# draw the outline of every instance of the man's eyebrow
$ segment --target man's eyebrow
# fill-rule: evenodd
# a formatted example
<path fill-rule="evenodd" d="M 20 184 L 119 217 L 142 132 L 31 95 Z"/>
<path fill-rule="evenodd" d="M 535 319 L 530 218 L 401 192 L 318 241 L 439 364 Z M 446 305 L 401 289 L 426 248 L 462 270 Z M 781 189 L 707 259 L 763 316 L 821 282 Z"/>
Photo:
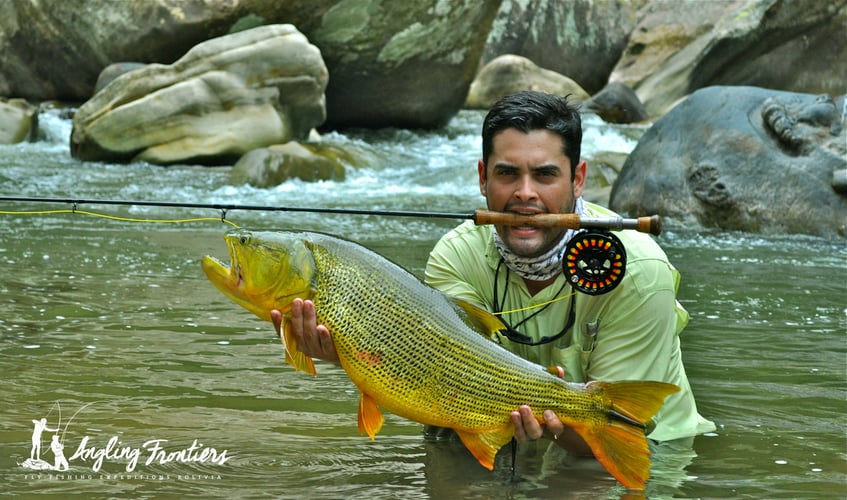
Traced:
<path fill-rule="evenodd" d="M 495 169 L 504 170 L 514 170 L 518 169 L 518 167 L 509 163 L 503 162 L 498 162 L 493 165 L 494 170 Z"/>
<path fill-rule="evenodd" d="M 562 171 L 561 167 L 557 165 L 553 164 L 544 164 L 542 165 L 534 166 L 530 168 L 533 172 L 540 173 L 552 173 L 556 172 L 557 173 Z"/>

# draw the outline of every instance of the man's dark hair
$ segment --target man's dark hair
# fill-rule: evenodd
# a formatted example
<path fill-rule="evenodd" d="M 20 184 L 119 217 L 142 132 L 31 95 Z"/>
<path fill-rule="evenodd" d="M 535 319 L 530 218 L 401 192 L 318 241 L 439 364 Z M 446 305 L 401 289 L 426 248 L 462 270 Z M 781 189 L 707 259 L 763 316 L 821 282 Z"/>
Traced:
<path fill-rule="evenodd" d="M 577 107 L 569 104 L 567 96 L 563 97 L 536 91 L 522 91 L 502 98 L 492 106 L 484 120 L 482 128 L 482 159 L 487 168 L 488 158 L 492 152 L 494 136 L 505 129 L 514 128 L 526 133 L 534 130 L 545 129 L 557 134 L 563 139 L 563 153 L 571 160 L 571 180 L 574 179 L 576 167 L 580 160 L 582 133 L 581 118 Z"/>

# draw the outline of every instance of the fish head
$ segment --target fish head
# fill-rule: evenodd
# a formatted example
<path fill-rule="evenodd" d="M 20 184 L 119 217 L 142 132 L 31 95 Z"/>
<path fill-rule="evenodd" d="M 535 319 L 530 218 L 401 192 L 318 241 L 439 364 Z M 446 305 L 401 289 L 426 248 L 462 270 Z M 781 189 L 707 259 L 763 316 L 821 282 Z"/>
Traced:
<path fill-rule="evenodd" d="M 312 296 L 316 277 L 315 261 L 303 238 L 294 233 L 254 232 L 240 230 L 226 234 L 225 239 L 230 258 L 230 266 L 214 257 L 206 256 L 200 261 L 207 277 L 224 295 L 262 319 L 270 321 L 270 311 L 275 308 L 284 313 L 290 311 L 292 301 L 296 298 L 308 299 Z"/>

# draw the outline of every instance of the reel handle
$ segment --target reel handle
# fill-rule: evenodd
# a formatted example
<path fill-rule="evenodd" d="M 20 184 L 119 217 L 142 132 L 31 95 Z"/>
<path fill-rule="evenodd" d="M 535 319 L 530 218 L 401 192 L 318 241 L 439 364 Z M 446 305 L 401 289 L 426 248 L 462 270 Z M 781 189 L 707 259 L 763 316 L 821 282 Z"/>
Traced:
<path fill-rule="evenodd" d="M 658 215 L 644 216 L 636 218 L 610 217 L 582 217 L 577 214 L 560 214 L 548 213 L 533 215 L 524 215 L 484 210 L 476 210 L 472 218 L 477 225 L 490 224 L 500 224 L 512 226 L 526 226 L 543 228 L 556 227 L 569 229 L 592 228 L 615 230 L 633 229 L 640 232 L 652 234 L 656 236 L 660 235 L 662 230 L 662 218 Z"/>

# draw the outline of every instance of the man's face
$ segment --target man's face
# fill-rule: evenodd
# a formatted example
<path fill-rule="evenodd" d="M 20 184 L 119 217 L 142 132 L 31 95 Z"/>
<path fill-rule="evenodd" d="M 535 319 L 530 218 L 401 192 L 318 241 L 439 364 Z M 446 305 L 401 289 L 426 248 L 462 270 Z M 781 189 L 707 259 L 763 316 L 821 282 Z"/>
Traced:
<path fill-rule="evenodd" d="M 561 137 L 550 131 L 542 129 L 525 133 L 515 129 L 506 129 L 493 137 L 493 149 L 486 168 L 481 159 L 478 168 L 481 194 L 486 197 L 489 210 L 531 215 L 541 213 L 572 213 L 575 198 L 582 195 L 585 180 L 586 164 L 582 162 L 576 166 L 576 173 L 573 183 L 571 179 L 571 161 L 563 152 L 563 143 Z M 549 229 L 499 225 L 495 228 L 505 243 L 515 254 L 526 257 L 534 257 L 542 254 L 553 246 L 565 231 L 557 228 Z"/>

